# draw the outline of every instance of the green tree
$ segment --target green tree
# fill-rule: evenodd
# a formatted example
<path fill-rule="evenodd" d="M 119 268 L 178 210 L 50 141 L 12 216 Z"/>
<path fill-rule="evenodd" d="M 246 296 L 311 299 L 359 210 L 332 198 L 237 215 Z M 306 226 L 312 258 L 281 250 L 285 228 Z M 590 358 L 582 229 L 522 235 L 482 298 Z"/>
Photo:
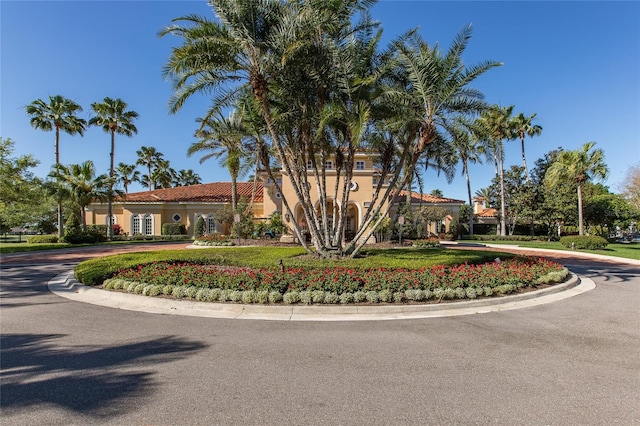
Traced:
<path fill-rule="evenodd" d="M 26 113 L 31 117 L 30 122 L 31 126 L 38 130 L 49 131 L 55 130 L 55 164 L 60 164 L 60 155 L 59 144 L 61 131 L 71 135 L 78 134 L 82 136 L 86 128 L 87 124 L 86 120 L 77 117 L 77 114 L 82 111 L 82 107 L 73 101 L 60 95 L 49 96 L 49 104 L 41 99 L 37 99 L 26 107 Z M 63 226 L 63 215 L 62 200 L 58 199 L 58 234 L 60 238 L 64 235 Z"/>
<path fill-rule="evenodd" d="M 588 142 L 579 149 L 571 151 L 561 151 L 556 160 L 547 171 L 545 178 L 545 183 L 548 187 L 552 187 L 560 182 L 572 182 L 575 186 L 577 190 L 578 204 L 578 219 L 579 235 L 584 235 L 583 203 L 582 194 L 582 189 L 584 184 L 594 179 L 606 179 L 608 173 L 608 169 L 604 159 L 604 153 L 602 149 L 594 149 L 596 142 Z"/>
<path fill-rule="evenodd" d="M 514 135 L 514 123 L 511 117 L 514 106 L 502 107 L 495 105 L 489 109 L 482 113 L 481 117 L 475 123 L 485 130 L 488 136 L 489 148 L 493 153 L 495 163 L 497 164 L 496 171 L 500 184 L 500 226 L 499 232 L 501 236 L 506 236 L 507 229 L 506 224 L 508 219 L 506 208 L 504 177 L 504 150 L 503 141 L 513 139 Z"/>
<path fill-rule="evenodd" d="M 136 153 L 138 157 L 136 164 L 147 168 L 148 172 L 146 176 L 141 179 L 141 183 L 146 186 L 148 186 L 149 191 L 154 190 L 153 186 L 152 171 L 163 159 L 163 154 L 157 151 L 155 147 L 142 146 Z"/>
<path fill-rule="evenodd" d="M 12 157 L 15 149 L 15 142 L 9 138 L 0 138 L 0 181 L 0 226 L 1 232 L 5 232 L 12 228 L 17 227 L 35 226 L 45 232 L 51 232 L 51 227 L 46 224 L 55 222 L 55 202 L 46 192 L 42 181 L 33 175 L 30 169 L 37 166 L 39 162 L 30 155 L 25 155 L 18 157 Z"/>
<path fill-rule="evenodd" d="M 525 150 L 525 136 L 527 135 L 531 137 L 540 135 L 542 131 L 542 127 L 532 123 L 537 114 L 535 113 L 527 117 L 522 113 L 520 113 L 513 118 L 513 129 L 517 134 L 521 141 L 521 148 L 523 164 L 527 182 L 529 182 L 529 172 L 526 161 Z"/>
<path fill-rule="evenodd" d="M 96 200 L 102 201 L 108 200 L 113 189 L 113 179 L 105 174 L 96 176 L 95 167 L 92 161 L 88 160 L 80 164 L 58 165 L 57 170 L 53 171 L 53 176 L 59 176 L 62 184 L 76 205 L 76 217 L 79 214 L 81 226 L 83 232 L 87 232 L 86 219 L 86 207 Z"/>
<path fill-rule="evenodd" d="M 469 206 L 473 206 L 469 168 L 469 163 L 475 163 L 480 161 L 480 150 L 478 146 L 478 139 L 473 134 L 473 124 L 465 120 L 461 117 L 457 117 L 450 132 L 451 136 L 451 147 L 457 159 L 462 165 L 462 173 L 465 177 L 466 182 Z M 473 235 L 473 214 L 468 214 L 469 235 Z"/>
<path fill-rule="evenodd" d="M 116 181 L 123 184 L 125 194 L 128 194 L 128 189 L 131 184 L 135 182 L 140 182 L 140 172 L 136 169 L 136 165 L 131 165 L 119 162 L 116 168 Z"/>
<path fill-rule="evenodd" d="M 220 159 L 220 165 L 226 168 L 229 172 L 231 180 L 232 210 L 237 209 L 237 180 L 240 174 L 249 170 L 243 168 L 244 160 L 249 157 L 249 149 L 245 141 L 248 131 L 244 128 L 239 112 L 234 109 L 227 118 L 219 112 L 207 119 L 200 118 L 195 121 L 202 123 L 196 135 L 200 140 L 192 144 L 187 151 L 187 155 L 191 156 L 197 153 L 204 154 L 200 159 L 200 164 L 211 158 Z"/>
<path fill-rule="evenodd" d="M 292 218 L 291 200 L 299 205 L 312 237 L 313 249 L 303 244 L 309 251 L 325 257 L 350 253 L 354 257 L 385 215 L 380 213 L 385 205 L 387 214 L 391 207 L 387 200 L 397 188 L 405 188 L 417 162 L 452 112 L 476 113 L 485 106 L 480 92 L 469 87 L 471 81 L 498 63 L 488 62 L 466 68 L 461 57 L 470 37 L 470 29 L 463 30 L 446 53 L 429 46 L 414 33 L 396 42 L 386 54 L 377 48 L 382 34 L 367 15 L 373 2 L 366 0 L 338 0 L 334 2 L 288 1 L 212 0 L 217 22 L 194 16 L 180 18 L 162 33 L 180 36 L 183 42 L 173 50 L 165 69 L 165 76 L 174 81 L 174 94 L 170 101 L 170 111 L 177 112 L 187 99 L 196 93 L 213 93 L 213 112 L 236 104 L 241 95 L 249 91 L 270 138 L 257 141 L 263 167 L 272 179 L 271 158 L 290 178 L 296 200 L 282 199 L 283 207 Z M 371 128 L 385 120 L 389 127 L 377 148 L 382 154 L 383 170 L 393 179 L 383 195 L 378 188 L 355 236 L 349 243 L 343 244 L 342 238 L 347 212 L 349 185 L 353 171 L 355 152 L 372 145 L 367 139 Z M 332 188 L 327 187 L 325 167 L 327 158 L 333 158 L 338 182 Z M 397 161 L 390 155 L 402 132 L 403 150 Z M 292 221 L 294 231 L 303 242 L 301 225 Z M 341 205 L 329 208 L 329 199 L 340 200 Z M 395 74 L 404 85 L 392 82 Z M 314 176 L 315 185 L 308 181 L 308 175 Z M 401 181 L 397 178 L 406 171 Z"/>
<path fill-rule="evenodd" d="M 109 174 L 111 187 L 109 189 L 110 193 L 113 192 L 113 184 L 115 180 L 115 135 L 117 134 L 129 137 L 137 133 L 137 129 L 133 122 L 140 115 L 134 111 L 127 111 L 128 104 L 121 99 L 112 99 L 106 96 L 101 103 L 95 102 L 90 105 L 95 115 L 89 121 L 89 125 L 101 127 L 107 133 L 111 135 L 110 166 L 110 170 Z M 108 223 L 107 235 L 108 239 L 112 239 L 113 235 L 112 212 L 112 203 L 113 195 L 110 194 L 107 201 L 108 203 L 107 211 Z"/>
<path fill-rule="evenodd" d="M 172 183 L 174 187 L 183 186 L 188 186 L 192 185 L 201 184 L 201 180 L 200 176 L 191 169 L 186 170 L 182 169 L 175 173 L 174 179 Z"/>

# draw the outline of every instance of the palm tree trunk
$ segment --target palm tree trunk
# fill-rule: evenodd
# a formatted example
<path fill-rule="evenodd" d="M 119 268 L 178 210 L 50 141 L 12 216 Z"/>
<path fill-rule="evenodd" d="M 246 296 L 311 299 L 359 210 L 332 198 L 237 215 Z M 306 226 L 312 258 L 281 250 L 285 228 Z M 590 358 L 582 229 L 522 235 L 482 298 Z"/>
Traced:
<path fill-rule="evenodd" d="M 580 236 L 584 235 L 583 216 L 583 203 L 582 198 L 581 183 L 578 183 L 577 189 L 578 201 L 578 214 L 579 230 L 579 234 Z"/>
<path fill-rule="evenodd" d="M 504 169 L 503 160 L 501 157 L 499 160 L 500 175 L 501 201 L 501 208 L 500 231 L 500 236 L 506 236 L 506 211 L 505 194 L 504 173 Z"/>
<path fill-rule="evenodd" d="M 526 182 L 529 183 L 529 173 L 526 161 L 525 150 L 525 139 L 524 135 L 521 135 L 521 149 L 523 162 L 523 166 L 525 171 Z"/>
<path fill-rule="evenodd" d="M 56 124 L 55 147 L 56 171 L 56 182 L 59 187 L 60 183 L 60 179 L 58 165 L 60 163 L 59 152 L 59 145 L 60 127 Z M 64 236 L 64 225 L 63 212 L 62 199 L 58 198 L 57 210 L 58 226 L 58 237 L 61 238 Z"/>
<path fill-rule="evenodd" d="M 109 191 L 107 195 L 108 200 L 107 213 L 107 237 L 109 241 L 113 238 L 112 213 L 113 182 L 114 170 L 114 160 L 115 138 L 115 130 L 111 130 L 111 141 L 110 164 L 110 175 Z M 83 216 L 84 214 L 84 208 L 83 210 Z"/>
<path fill-rule="evenodd" d="M 469 175 L 467 162 L 466 159 L 463 159 L 463 167 L 465 175 L 468 194 L 468 198 L 470 207 L 471 209 L 469 215 L 470 213 L 469 224 L 469 235 L 473 236 L 473 210 L 472 197 L 470 183 L 470 179 Z"/>

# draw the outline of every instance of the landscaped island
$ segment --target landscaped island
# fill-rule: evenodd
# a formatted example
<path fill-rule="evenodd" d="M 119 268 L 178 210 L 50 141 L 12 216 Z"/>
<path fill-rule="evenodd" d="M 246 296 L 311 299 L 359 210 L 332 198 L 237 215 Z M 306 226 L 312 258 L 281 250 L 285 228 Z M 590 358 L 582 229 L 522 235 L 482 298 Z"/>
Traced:
<path fill-rule="evenodd" d="M 367 249 L 361 258 L 341 261 L 321 261 L 304 255 L 301 248 L 242 248 L 166 251 L 117 255 L 83 262 L 76 269 L 76 278 L 88 285 L 102 285 L 103 289 L 118 290 L 150 296 L 163 296 L 194 299 L 200 301 L 272 304 L 277 303 L 296 304 L 407 303 L 498 296 L 564 281 L 569 274 L 565 267 L 547 259 L 516 256 L 504 253 L 437 249 Z"/>

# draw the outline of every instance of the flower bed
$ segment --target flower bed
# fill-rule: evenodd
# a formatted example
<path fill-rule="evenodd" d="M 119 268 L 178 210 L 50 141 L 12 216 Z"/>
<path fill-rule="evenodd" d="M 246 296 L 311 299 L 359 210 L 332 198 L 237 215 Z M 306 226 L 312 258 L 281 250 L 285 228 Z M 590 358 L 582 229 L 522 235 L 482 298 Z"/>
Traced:
<path fill-rule="evenodd" d="M 162 295 L 208 301 L 254 303 L 340 303 L 344 304 L 358 302 L 379 303 L 472 298 L 507 294 L 519 289 L 563 281 L 569 273 L 563 266 L 549 260 L 520 257 L 476 265 L 440 266 L 419 269 L 387 268 L 361 269 L 340 267 L 328 268 L 288 268 L 283 272 L 276 268 L 249 268 L 185 263 L 157 262 L 121 270 L 112 278 L 104 281 L 103 288 L 120 290 L 149 295 Z"/>
<path fill-rule="evenodd" d="M 233 242 L 230 237 L 231 236 L 214 233 L 206 235 L 200 236 L 195 239 L 193 244 L 200 246 L 231 246 L 235 244 Z"/>

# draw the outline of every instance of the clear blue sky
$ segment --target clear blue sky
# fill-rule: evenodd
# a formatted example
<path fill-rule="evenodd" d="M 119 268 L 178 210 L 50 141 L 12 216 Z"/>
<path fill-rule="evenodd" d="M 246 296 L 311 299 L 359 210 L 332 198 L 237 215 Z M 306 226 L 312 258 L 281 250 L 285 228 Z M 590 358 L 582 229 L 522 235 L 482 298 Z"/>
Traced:
<path fill-rule="evenodd" d="M 543 127 L 542 135 L 526 141 L 527 160 L 530 167 L 545 153 L 556 148 L 575 149 L 592 139 L 604 150 L 611 173 L 606 184 L 616 191 L 628 168 L 640 161 L 640 2 L 529 2 L 397 1 L 380 1 L 373 11 L 374 18 L 382 21 L 386 41 L 413 27 L 419 27 L 425 39 L 446 49 L 459 30 L 467 23 L 473 24 L 474 34 L 464 58 L 469 65 L 485 59 L 500 61 L 505 65 L 480 77 L 474 86 L 483 91 L 488 102 L 515 106 L 515 112 L 538 115 L 537 123 Z M 195 118 L 204 114 L 210 102 L 204 97 L 195 97 L 176 115 L 168 115 L 167 105 L 172 86 L 161 78 L 161 69 L 177 39 L 157 37 L 157 33 L 175 17 L 193 13 L 214 16 L 205 1 L 2 1 L 0 5 L 1 49 L 0 100 L 0 137 L 16 140 L 16 155 L 32 154 L 42 163 L 34 172 L 44 178 L 54 161 L 54 134 L 32 129 L 23 108 L 35 99 L 59 94 L 74 100 L 84 107 L 83 118 L 90 118 L 90 104 L 106 97 L 121 98 L 140 114 L 137 136 L 116 138 L 116 162 L 134 163 L 139 146 L 155 146 L 176 169 L 193 169 L 207 182 L 229 181 L 228 173 L 212 159 L 200 165 L 197 157 L 188 158 L 185 151 L 194 140 Z M 108 172 L 110 144 L 108 135 L 98 128 L 91 128 L 81 137 L 61 136 L 61 162 L 65 164 L 93 160 L 99 172 Z M 451 185 L 430 170 L 425 176 L 425 192 L 439 188 L 449 197 L 466 200 L 464 177 L 458 175 Z M 484 164 L 471 168 L 472 191 L 487 186 L 493 174 L 492 164 Z M 506 165 L 521 164 L 519 141 L 506 144 Z"/>

